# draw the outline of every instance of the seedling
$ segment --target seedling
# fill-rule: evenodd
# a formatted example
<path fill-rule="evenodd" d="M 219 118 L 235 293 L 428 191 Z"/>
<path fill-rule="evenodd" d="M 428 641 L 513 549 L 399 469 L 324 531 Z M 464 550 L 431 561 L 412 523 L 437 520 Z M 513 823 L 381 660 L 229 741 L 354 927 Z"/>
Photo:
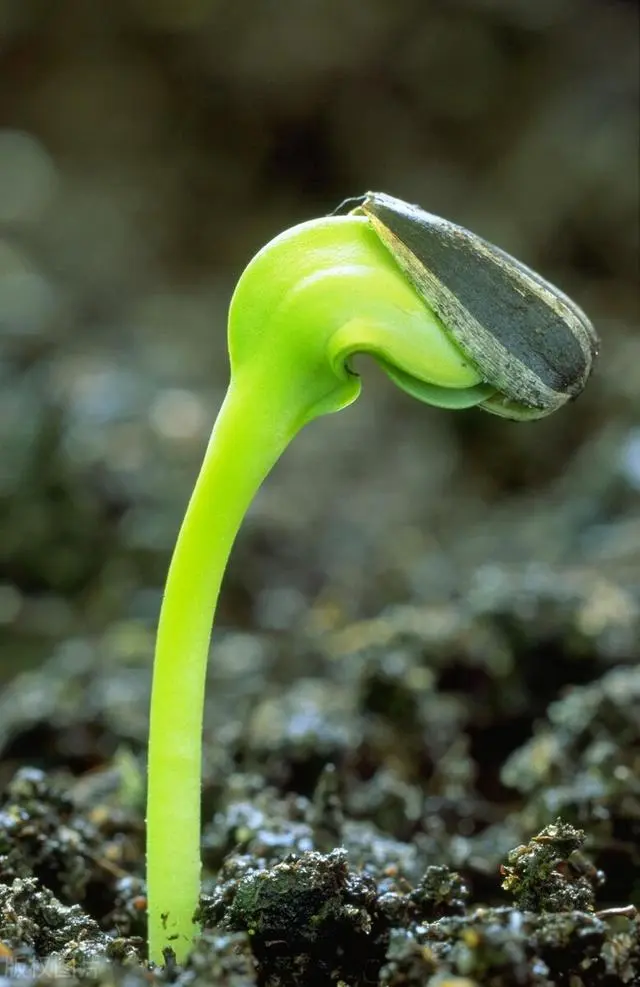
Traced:
<path fill-rule="evenodd" d="M 523 421 L 547 415 L 583 390 L 598 347 L 594 330 L 583 312 L 557 289 L 512 257 L 465 229 L 382 193 L 369 193 L 342 205 L 335 215 L 301 224 L 281 234 L 259 251 L 242 274 L 231 301 L 228 332 L 231 377 L 175 547 L 162 604 L 154 665 L 148 764 L 147 853 L 150 959 L 159 964 L 168 945 L 182 962 L 198 929 L 193 920 L 199 896 L 201 748 L 205 679 L 212 622 L 223 574 L 236 532 L 258 488 L 296 433 L 315 417 L 344 408 L 356 399 L 362 385 L 350 362 L 355 353 L 370 354 L 402 389 L 430 405 L 455 409 L 477 406 L 504 417 Z"/>

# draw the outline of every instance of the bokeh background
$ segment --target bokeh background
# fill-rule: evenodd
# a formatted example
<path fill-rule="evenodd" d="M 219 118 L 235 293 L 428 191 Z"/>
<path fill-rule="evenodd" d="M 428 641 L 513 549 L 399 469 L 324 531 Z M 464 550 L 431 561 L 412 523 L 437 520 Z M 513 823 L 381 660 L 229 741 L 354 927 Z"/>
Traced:
<path fill-rule="evenodd" d="M 415 404 L 367 364 L 362 398 L 352 408 L 307 427 L 269 478 L 247 519 L 231 563 L 220 609 L 220 625 L 277 632 L 303 627 L 336 627 L 397 602 L 434 601 L 465 592 L 505 568 L 606 573 L 634 594 L 640 586 L 640 350 L 638 294 L 638 11 L 635 3 L 612 0 L 274 0 L 243 3 L 215 0 L 0 0 L 0 676 L 9 677 L 76 635 L 105 635 L 115 649 L 148 648 L 171 547 L 227 378 L 225 311 L 236 279 L 255 250 L 288 225 L 331 211 L 345 196 L 382 189 L 475 229 L 555 280 L 589 312 L 603 341 L 596 373 L 580 401 L 540 424 L 513 425 L 476 412 L 450 415 Z"/>

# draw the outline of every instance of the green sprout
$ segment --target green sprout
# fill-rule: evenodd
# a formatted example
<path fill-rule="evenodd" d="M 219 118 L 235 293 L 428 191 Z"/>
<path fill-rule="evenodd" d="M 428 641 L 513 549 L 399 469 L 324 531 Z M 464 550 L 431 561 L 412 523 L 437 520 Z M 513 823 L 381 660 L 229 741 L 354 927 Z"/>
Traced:
<path fill-rule="evenodd" d="M 315 417 L 345 408 L 357 398 L 362 385 L 350 362 L 354 354 L 369 354 L 404 391 L 431 405 L 455 409 L 477 406 L 504 417 L 521 420 L 543 417 L 580 393 L 589 375 L 598 343 L 587 317 L 567 297 L 527 267 L 467 230 L 379 192 L 345 202 L 334 215 L 301 224 L 279 235 L 258 252 L 241 276 L 231 301 L 228 332 L 231 377 L 175 547 L 161 609 L 154 666 L 148 762 L 147 867 L 150 960 L 160 964 L 167 946 L 183 962 L 198 928 L 194 921 L 200 886 L 200 828 L 201 744 L 206 669 L 213 617 L 226 564 L 238 528 L 261 483 L 299 430 Z"/>

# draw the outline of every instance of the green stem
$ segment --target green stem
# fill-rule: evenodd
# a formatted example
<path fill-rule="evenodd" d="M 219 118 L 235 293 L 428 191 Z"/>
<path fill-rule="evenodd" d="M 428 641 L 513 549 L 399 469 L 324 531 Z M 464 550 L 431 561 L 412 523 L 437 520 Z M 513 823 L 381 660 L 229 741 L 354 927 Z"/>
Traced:
<path fill-rule="evenodd" d="M 176 544 L 166 584 L 158 630 L 153 679 L 149 746 L 147 822 L 147 880 L 150 960 L 163 963 L 162 949 L 171 945 L 179 961 L 183 960 L 198 929 L 193 921 L 200 890 L 200 809 L 202 725 L 207 662 L 211 629 L 223 574 L 237 530 L 258 488 L 297 430 L 282 409 L 287 405 L 268 387 L 250 387 L 243 379 L 243 386 L 231 385 L 217 419 Z"/>
<path fill-rule="evenodd" d="M 178 538 L 166 586 L 158 633 L 151 707 L 147 840 L 150 959 L 161 964 L 163 947 L 171 944 L 179 961 L 185 958 L 197 928 L 192 921 L 198 902 L 200 870 L 200 789 L 202 725 L 207 660 L 212 622 L 225 566 L 238 528 L 260 484 L 298 430 L 316 416 L 341 409 L 355 400 L 360 390 L 360 379 L 349 372 L 346 360 L 354 352 L 370 353 L 399 373 L 408 390 L 438 389 L 473 388 L 480 380 L 409 283 L 363 217 L 334 217 L 295 228 L 279 237 L 256 255 L 239 280 L 231 303 L 229 325 L 232 384 L 215 425 L 205 459 Z"/>

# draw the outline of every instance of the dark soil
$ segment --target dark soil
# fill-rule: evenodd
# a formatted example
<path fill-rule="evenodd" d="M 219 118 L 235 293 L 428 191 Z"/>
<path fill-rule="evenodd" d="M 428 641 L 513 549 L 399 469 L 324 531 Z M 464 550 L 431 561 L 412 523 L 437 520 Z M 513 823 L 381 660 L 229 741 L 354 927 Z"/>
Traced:
<path fill-rule="evenodd" d="M 463 984 L 608 987 L 639 982 L 640 926 L 635 908 L 640 882 L 640 676 L 634 651 L 626 665 L 611 667 L 611 639 L 637 640 L 637 617 L 620 605 L 594 626 L 585 618 L 600 601 L 625 598 L 613 584 L 566 573 L 562 578 L 530 570 L 494 575 L 492 594 L 470 591 L 462 604 L 396 607 L 380 618 L 298 640 L 233 634 L 220 637 L 211 673 L 203 796 L 205 881 L 200 916 L 205 932 L 184 970 L 170 963 L 157 979 L 219 985 L 379 985 Z M 59 650 L 38 673 L 21 675 L 4 692 L 0 707 L 0 759 L 5 783 L 0 819 L 0 940 L 6 973 L 52 978 L 64 970 L 92 983 L 149 983 L 145 960 L 144 833 L 143 818 L 145 711 L 149 676 L 146 655 L 116 656 L 105 642 L 78 641 Z M 304 678 L 283 682 L 278 664 L 291 648 Z"/>

